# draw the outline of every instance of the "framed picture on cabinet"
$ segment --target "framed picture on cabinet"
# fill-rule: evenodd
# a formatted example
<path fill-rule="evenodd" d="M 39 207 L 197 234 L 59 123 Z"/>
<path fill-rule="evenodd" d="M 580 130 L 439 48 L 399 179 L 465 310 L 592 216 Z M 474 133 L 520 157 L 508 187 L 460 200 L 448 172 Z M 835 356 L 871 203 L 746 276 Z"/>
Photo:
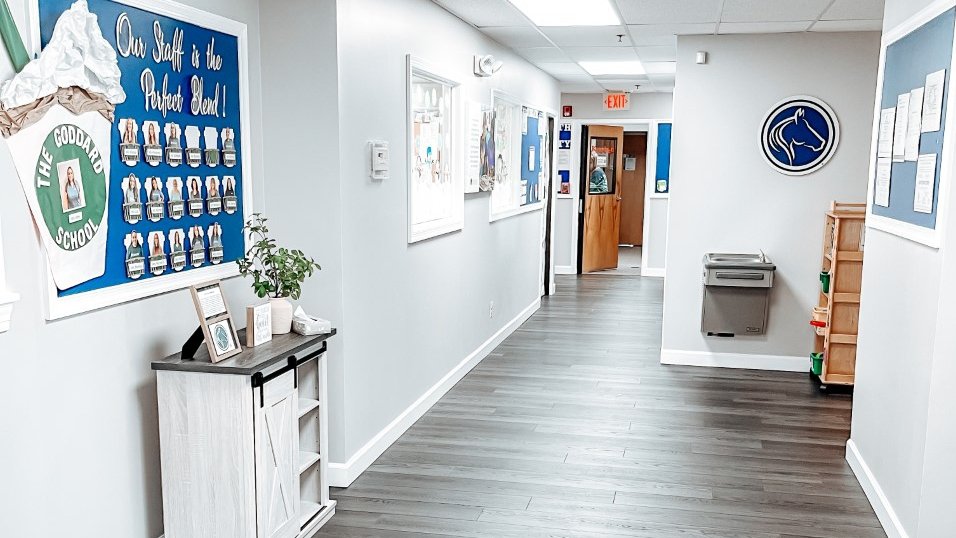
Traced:
<path fill-rule="evenodd" d="M 407 58 L 408 184 L 408 242 L 413 243 L 462 229 L 464 220 L 463 175 L 461 160 L 458 90 L 459 83 L 441 74 L 421 60 L 410 55 Z"/>
<path fill-rule="evenodd" d="M 215 363 L 240 353 L 242 350 L 234 322 L 227 306 L 219 280 L 198 286 L 192 286 L 190 290 L 205 339 L 211 362 Z"/>

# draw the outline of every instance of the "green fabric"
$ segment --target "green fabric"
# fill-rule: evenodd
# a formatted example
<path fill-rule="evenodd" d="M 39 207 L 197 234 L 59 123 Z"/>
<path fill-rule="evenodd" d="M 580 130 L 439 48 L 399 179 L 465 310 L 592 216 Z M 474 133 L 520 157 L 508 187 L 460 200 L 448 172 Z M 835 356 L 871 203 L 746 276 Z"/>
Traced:
<path fill-rule="evenodd" d="M 23 41 L 10 11 L 7 0 L 0 0 L 0 34 L 16 71 L 18 73 L 29 63 L 30 59 L 24 46 Z"/>

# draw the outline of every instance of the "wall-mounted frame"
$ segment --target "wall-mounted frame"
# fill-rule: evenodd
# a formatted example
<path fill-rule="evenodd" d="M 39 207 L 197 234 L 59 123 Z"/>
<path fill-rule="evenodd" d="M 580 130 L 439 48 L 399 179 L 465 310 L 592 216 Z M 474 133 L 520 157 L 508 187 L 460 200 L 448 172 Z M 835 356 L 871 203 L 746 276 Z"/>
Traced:
<path fill-rule="evenodd" d="M 222 134 L 221 159 L 213 162 L 206 159 L 196 168 L 168 163 L 153 167 L 143 159 L 133 167 L 120 161 L 120 129 L 114 128 L 110 176 L 108 245 L 106 255 L 106 274 L 69 290 L 57 290 L 47 261 L 45 293 L 46 318 L 52 320 L 189 287 L 198 283 L 238 276 L 237 266 L 231 262 L 244 254 L 248 241 L 241 227 L 253 210 L 252 161 L 250 124 L 248 78 L 248 38 L 245 24 L 167 0 L 88 0 L 90 11 L 97 16 L 102 36 L 117 50 L 119 39 L 140 38 L 145 44 L 145 56 L 117 54 L 127 100 L 116 107 L 114 127 L 127 116 L 144 121 L 157 121 L 161 127 L 169 123 L 215 129 Z M 174 221 L 167 218 L 160 222 L 139 221 L 135 230 L 144 234 L 155 231 L 169 232 L 199 226 L 205 230 L 215 225 L 217 233 L 213 235 L 221 244 L 221 263 L 213 264 L 209 255 L 205 264 L 131 281 L 125 276 L 122 238 L 133 228 L 123 218 L 121 178 L 131 173 L 139 177 L 160 176 L 165 187 L 169 177 L 199 175 L 204 186 L 207 177 L 220 177 L 219 185 L 227 189 L 226 177 L 232 178 L 233 212 L 224 211 L 229 193 L 222 192 L 223 209 L 215 215 L 206 212 L 200 217 L 186 215 Z M 58 16 L 70 7 L 74 0 L 34 0 L 29 3 L 33 25 L 28 34 L 29 47 L 37 55 L 50 36 Z M 181 111 L 143 107 L 147 100 L 140 81 L 146 68 L 150 69 L 157 91 L 161 91 L 165 74 L 169 76 L 167 92 L 174 94 L 180 83 L 184 104 Z M 178 30 L 182 30 L 184 54 L 179 68 L 175 68 L 171 59 L 155 60 L 152 55 L 156 39 L 154 23 L 162 29 L 166 44 L 171 43 Z M 220 114 L 200 110 L 194 114 L 190 109 L 192 95 L 203 98 L 219 97 Z M 200 51 L 200 69 L 194 66 L 189 53 L 193 46 Z M 212 65 L 207 63 L 205 51 L 214 38 Z M 192 87 L 192 75 L 202 78 L 202 89 Z M 226 88 L 216 94 L 216 84 Z M 217 55 L 222 63 L 214 69 Z M 124 28 L 118 38 L 117 26 Z"/>
<path fill-rule="evenodd" d="M 216 363 L 240 353 L 242 348 L 235 325 L 227 304 L 219 281 L 216 281 L 190 287 L 191 294 L 205 341 L 211 362 Z"/>
<path fill-rule="evenodd" d="M 547 189 L 539 189 L 535 179 L 545 167 L 550 167 L 551 159 L 542 159 L 542 148 L 547 138 L 554 135 L 548 132 L 547 111 L 525 103 L 516 97 L 499 90 L 492 90 L 492 105 L 495 115 L 495 142 L 496 156 L 494 185 L 491 196 L 489 220 L 492 222 L 543 208 Z"/>
<path fill-rule="evenodd" d="M 421 59 L 408 54 L 406 80 L 408 181 L 407 186 L 408 244 L 461 230 L 464 224 L 463 173 L 461 166 L 461 123 L 459 83 L 444 75 Z"/>
<path fill-rule="evenodd" d="M 950 113 L 956 103 L 956 93 L 951 91 L 952 74 L 956 68 L 956 38 L 956 0 L 938 0 L 883 35 L 874 115 L 866 225 L 934 248 L 940 247 L 948 216 L 948 201 L 954 167 L 954 140 L 946 135 L 947 131 L 956 132 L 956 115 Z M 936 154 L 935 183 L 931 187 L 932 205 L 917 212 L 917 158 L 894 158 L 893 151 L 887 156 L 884 142 L 882 156 L 880 143 L 881 119 L 883 110 L 896 109 L 904 94 L 923 88 L 926 94 L 927 76 L 945 70 L 940 112 L 941 118 L 939 129 L 917 133 L 918 156 Z M 925 101 L 918 99 L 921 107 Z"/>

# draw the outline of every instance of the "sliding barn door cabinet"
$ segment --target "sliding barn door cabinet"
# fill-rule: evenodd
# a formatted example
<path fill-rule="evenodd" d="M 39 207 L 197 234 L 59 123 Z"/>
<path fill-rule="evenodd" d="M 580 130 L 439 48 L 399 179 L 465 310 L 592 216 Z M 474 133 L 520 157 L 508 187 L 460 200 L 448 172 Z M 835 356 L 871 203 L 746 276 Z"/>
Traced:
<path fill-rule="evenodd" d="M 308 337 L 295 334 L 276 336 L 272 341 L 213 365 L 203 349 L 195 360 L 182 360 L 178 354 L 153 363 L 152 368 L 157 371 L 165 538 L 311 538 L 335 512 L 335 502 L 329 498 L 327 459 L 328 439 L 326 361 L 327 341 L 335 333 Z"/>

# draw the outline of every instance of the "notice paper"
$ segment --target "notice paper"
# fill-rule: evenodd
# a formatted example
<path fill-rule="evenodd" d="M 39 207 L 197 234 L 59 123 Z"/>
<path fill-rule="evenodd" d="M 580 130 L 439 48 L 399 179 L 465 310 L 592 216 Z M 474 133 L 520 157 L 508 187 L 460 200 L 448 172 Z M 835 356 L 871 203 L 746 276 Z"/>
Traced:
<path fill-rule="evenodd" d="M 926 77 L 926 81 L 922 117 L 922 132 L 924 133 L 940 131 L 941 125 L 946 69 L 931 74 Z"/>
<path fill-rule="evenodd" d="M 883 109 L 881 113 L 878 138 L 878 158 L 888 158 L 892 157 L 893 149 L 893 139 L 896 109 L 894 108 Z"/>
<path fill-rule="evenodd" d="M 888 158 L 879 158 L 878 161 L 874 189 L 874 203 L 879 206 L 885 207 L 889 207 L 890 183 L 891 183 L 892 161 Z"/>
<path fill-rule="evenodd" d="M 893 147 L 892 156 L 894 162 L 903 162 L 905 154 L 905 145 L 909 115 L 910 94 L 906 93 L 898 96 L 895 116 L 896 116 L 893 139 Z"/>
<path fill-rule="evenodd" d="M 202 312 L 205 319 L 210 319 L 227 312 L 224 299 L 221 290 L 220 286 L 218 284 L 197 290 L 197 295 Z"/>
<path fill-rule="evenodd" d="M 924 88 L 918 88 L 910 91 L 909 108 L 909 117 L 907 129 L 904 156 L 905 161 L 918 161 L 922 121 L 922 111 L 924 95 Z"/>
<path fill-rule="evenodd" d="M 571 158 L 570 160 L 571 154 L 570 150 L 560 149 L 557 153 L 557 163 L 559 170 L 565 170 L 570 168 Z"/>
<path fill-rule="evenodd" d="M 914 211 L 921 213 L 932 213 L 936 175 L 937 154 L 925 154 L 919 156 L 917 163 L 916 179 L 914 201 Z"/>

